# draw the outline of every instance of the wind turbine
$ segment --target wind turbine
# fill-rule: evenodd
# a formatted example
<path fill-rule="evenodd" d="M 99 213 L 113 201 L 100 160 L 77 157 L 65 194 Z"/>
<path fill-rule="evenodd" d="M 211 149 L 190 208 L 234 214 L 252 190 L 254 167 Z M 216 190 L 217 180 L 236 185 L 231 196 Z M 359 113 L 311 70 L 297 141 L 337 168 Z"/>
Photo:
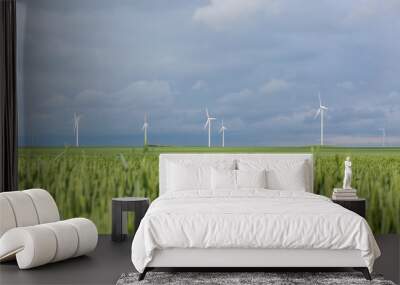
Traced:
<path fill-rule="evenodd" d="M 226 146 L 225 145 L 225 141 L 224 134 L 226 129 L 227 131 L 227 129 L 224 125 L 224 123 L 222 119 L 221 127 L 219 131 L 219 133 L 222 133 L 222 147 Z"/>
<path fill-rule="evenodd" d="M 75 143 L 76 147 L 79 147 L 79 124 L 81 117 L 80 115 L 77 115 L 77 113 L 74 113 L 74 126 L 73 124 L 75 137 L 76 142 Z"/>
<path fill-rule="evenodd" d="M 215 120 L 217 119 L 215 118 L 210 117 L 209 113 L 207 108 L 206 107 L 206 112 L 207 120 L 204 126 L 204 128 L 207 128 L 208 125 L 208 146 L 210 149 L 211 145 L 211 123 L 214 119 Z"/>
<path fill-rule="evenodd" d="M 386 137 L 386 132 L 385 128 L 381 128 L 379 129 L 382 133 L 382 147 L 385 147 Z"/>
<path fill-rule="evenodd" d="M 320 114 L 321 122 L 321 130 L 320 141 L 320 145 L 324 145 L 324 113 L 327 109 L 328 111 L 328 107 L 323 105 L 322 104 L 320 93 L 318 93 L 319 101 L 319 107 L 314 117 L 314 119 L 318 117 Z"/>
<path fill-rule="evenodd" d="M 148 126 L 147 117 L 147 112 L 144 116 L 144 123 L 142 129 L 144 132 L 144 144 L 146 147 L 147 143 L 147 131 L 149 124 Z"/>

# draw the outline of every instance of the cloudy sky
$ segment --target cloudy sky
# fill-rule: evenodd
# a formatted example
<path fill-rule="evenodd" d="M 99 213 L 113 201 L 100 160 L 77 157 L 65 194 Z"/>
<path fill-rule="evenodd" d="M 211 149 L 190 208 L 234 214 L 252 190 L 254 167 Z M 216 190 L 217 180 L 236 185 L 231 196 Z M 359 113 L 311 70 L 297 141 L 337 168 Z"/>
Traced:
<path fill-rule="evenodd" d="M 195 1 L 175 0 L 166 1 L 146 0 L 139 1 L 79 0 L 18 0 L 18 86 L 20 113 L 20 145 L 61 145 L 73 143 L 73 112 L 81 113 L 80 138 L 82 145 L 140 145 L 143 141 L 142 127 L 144 112 L 149 114 L 149 142 L 156 144 L 203 145 L 207 144 L 207 132 L 203 128 L 205 121 L 205 106 L 218 119 L 213 128 L 213 143 L 221 143 L 217 131 L 223 118 L 227 128 L 225 145 L 306 145 L 319 143 L 319 119 L 314 119 L 320 91 L 323 103 L 329 107 L 326 119 L 326 143 L 338 145 L 381 145 L 380 128 L 386 127 L 388 144 L 400 146 L 400 1 L 394 0 L 313 1 L 275 0 L 199 0 Z"/>

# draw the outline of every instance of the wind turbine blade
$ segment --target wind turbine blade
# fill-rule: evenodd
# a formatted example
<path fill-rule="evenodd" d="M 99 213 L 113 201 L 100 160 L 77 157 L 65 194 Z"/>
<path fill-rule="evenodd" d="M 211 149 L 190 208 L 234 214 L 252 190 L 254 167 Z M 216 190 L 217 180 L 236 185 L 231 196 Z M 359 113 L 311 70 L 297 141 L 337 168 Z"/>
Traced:
<path fill-rule="evenodd" d="M 209 117 L 209 115 L 208 108 L 206 108 L 206 115 L 208 119 Z"/>
<path fill-rule="evenodd" d="M 208 118 L 204 126 L 204 128 L 208 128 L 207 127 L 210 121 L 209 120 Z"/>
<path fill-rule="evenodd" d="M 76 113 L 74 113 L 74 122 L 73 123 L 74 131 L 76 131 L 77 127 L 78 127 L 79 121 L 76 115 Z"/>
<path fill-rule="evenodd" d="M 321 112 L 321 109 L 319 108 L 316 113 L 314 117 L 315 120 L 320 114 Z"/>
<path fill-rule="evenodd" d="M 320 108 L 322 106 L 322 102 L 320 94 L 320 92 L 318 92 L 319 104 Z"/>

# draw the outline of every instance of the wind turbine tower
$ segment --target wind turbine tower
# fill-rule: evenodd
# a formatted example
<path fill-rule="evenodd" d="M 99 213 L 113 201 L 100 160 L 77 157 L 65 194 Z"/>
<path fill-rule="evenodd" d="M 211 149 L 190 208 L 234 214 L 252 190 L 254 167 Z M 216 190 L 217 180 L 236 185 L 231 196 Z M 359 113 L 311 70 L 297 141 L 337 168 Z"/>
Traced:
<path fill-rule="evenodd" d="M 222 136 L 222 147 L 226 146 L 225 145 L 225 139 L 224 134 L 226 129 L 227 131 L 227 129 L 224 125 L 224 123 L 222 119 L 221 127 L 219 131 L 220 134 L 221 132 Z"/>
<path fill-rule="evenodd" d="M 144 144 L 146 147 L 148 142 L 147 137 L 147 131 L 149 124 L 148 126 L 147 118 L 147 114 L 145 114 L 144 117 L 144 123 L 142 129 L 144 132 Z"/>
<path fill-rule="evenodd" d="M 320 140 L 320 144 L 321 146 L 324 145 L 324 114 L 328 109 L 328 107 L 323 105 L 322 104 L 320 93 L 318 93 L 319 101 L 319 107 L 315 115 L 314 119 L 320 116 L 321 122 L 321 129 Z"/>
<path fill-rule="evenodd" d="M 385 128 L 381 128 L 379 129 L 382 133 L 382 147 L 385 147 L 386 143 L 386 132 Z"/>
<path fill-rule="evenodd" d="M 79 125 L 81 117 L 80 115 L 77 115 L 77 113 L 74 113 L 74 128 L 75 142 L 75 146 L 78 147 L 79 147 Z"/>
<path fill-rule="evenodd" d="M 217 119 L 215 118 L 210 117 L 209 113 L 207 108 L 206 107 L 206 112 L 207 120 L 204 126 L 204 128 L 207 128 L 208 126 L 208 146 L 210 149 L 211 145 L 211 123 L 214 119 L 215 120 Z"/>

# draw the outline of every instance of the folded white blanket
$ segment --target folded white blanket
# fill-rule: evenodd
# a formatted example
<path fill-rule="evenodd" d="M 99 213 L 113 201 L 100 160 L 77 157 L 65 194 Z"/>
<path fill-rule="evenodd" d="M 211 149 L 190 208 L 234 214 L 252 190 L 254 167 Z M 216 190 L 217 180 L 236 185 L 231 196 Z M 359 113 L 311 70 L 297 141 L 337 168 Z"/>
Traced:
<path fill-rule="evenodd" d="M 360 216 L 332 202 L 325 197 L 305 192 L 249 189 L 247 190 L 219 192 L 217 196 L 213 193 L 201 193 L 194 191 L 187 191 L 177 194 L 173 193 L 163 195 L 154 201 L 142 221 L 134 238 L 132 246 L 132 261 L 136 269 L 141 273 L 151 260 L 155 249 L 176 248 L 255 248 L 326 249 L 356 249 L 360 250 L 367 267 L 372 271 L 374 260 L 380 256 L 380 251 L 367 222 Z"/>

